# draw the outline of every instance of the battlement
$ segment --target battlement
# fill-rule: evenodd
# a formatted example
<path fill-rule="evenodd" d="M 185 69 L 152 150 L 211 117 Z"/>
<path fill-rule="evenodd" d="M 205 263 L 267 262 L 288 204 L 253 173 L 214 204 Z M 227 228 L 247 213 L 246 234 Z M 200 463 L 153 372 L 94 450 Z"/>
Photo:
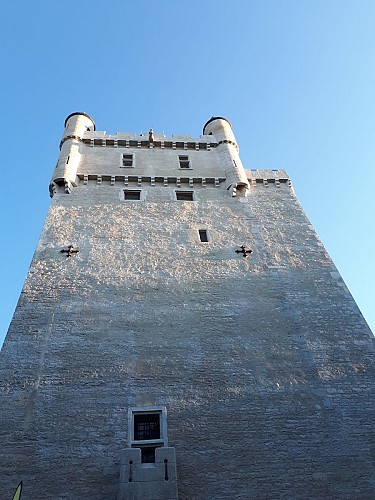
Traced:
<path fill-rule="evenodd" d="M 208 150 L 217 147 L 218 143 L 213 136 L 202 136 L 198 138 L 194 138 L 189 135 L 173 135 L 170 139 L 161 134 L 155 134 L 152 143 L 149 139 L 149 134 L 137 135 L 133 133 L 127 133 L 123 132 L 112 135 L 107 135 L 106 132 L 86 132 L 82 140 L 83 143 L 91 147 L 138 148 L 145 148 L 149 149 L 158 148 L 162 149 L 166 148 L 184 150 Z"/>
<path fill-rule="evenodd" d="M 152 141 L 150 141 L 150 133 L 137 134 L 133 132 L 118 132 L 115 134 L 108 134 L 104 131 L 89 130 L 83 133 L 83 137 L 78 139 L 84 143 L 92 147 L 137 147 L 150 148 L 157 147 L 161 148 L 206 150 L 212 147 L 217 147 L 218 142 L 213 135 L 202 135 L 196 138 L 188 134 L 174 134 L 169 138 L 162 134 L 153 134 Z M 60 150 L 64 143 L 69 137 L 65 136 L 60 143 Z"/>
<path fill-rule="evenodd" d="M 174 134 L 170 137 L 150 131 L 139 135 L 132 132 L 118 132 L 114 134 L 108 134 L 104 131 L 97 131 L 93 121 L 86 113 L 72 113 L 65 122 L 65 129 L 60 145 L 60 155 L 50 185 L 51 196 L 61 188 L 68 194 L 82 181 L 85 186 L 93 181 L 98 184 L 135 183 L 139 186 L 147 182 L 152 186 L 160 184 L 166 186 L 174 183 L 177 187 L 184 185 L 190 187 L 223 186 L 231 197 L 246 195 L 251 186 L 262 184 L 267 187 L 271 185 L 279 187 L 283 184 L 291 186 L 287 173 L 283 170 L 245 170 L 239 155 L 239 149 L 229 121 L 221 117 L 213 117 L 205 124 L 202 135 L 196 138 L 188 134 Z"/>

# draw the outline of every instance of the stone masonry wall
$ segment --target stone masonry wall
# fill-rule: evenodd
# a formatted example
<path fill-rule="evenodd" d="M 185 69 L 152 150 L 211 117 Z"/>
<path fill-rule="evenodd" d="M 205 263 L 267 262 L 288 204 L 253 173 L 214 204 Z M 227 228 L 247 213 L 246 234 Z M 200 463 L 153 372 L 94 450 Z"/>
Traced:
<path fill-rule="evenodd" d="M 120 201 L 124 185 L 81 183 L 68 196 L 61 188 L 55 195 L 2 352 L 1 372 L 1 467 L 0 490 L 9 499 L 19 480 L 23 478 L 25 500 L 55 499 L 106 500 L 116 498 L 119 478 L 119 457 L 127 438 L 127 411 L 130 406 L 167 406 L 169 445 L 176 449 L 179 499 L 291 498 L 318 499 L 371 499 L 375 497 L 374 357 L 373 336 L 288 184 L 253 184 L 247 197 L 230 197 L 224 186 L 194 187 L 195 202 L 175 201 L 176 186 L 142 185 L 146 201 Z M 69 259 L 59 251 L 73 243 L 80 251 Z M 243 243 L 254 251 L 248 259 L 235 252 Z M 208 229 L 209 243 L 200 243 L 197 229 Z"/>

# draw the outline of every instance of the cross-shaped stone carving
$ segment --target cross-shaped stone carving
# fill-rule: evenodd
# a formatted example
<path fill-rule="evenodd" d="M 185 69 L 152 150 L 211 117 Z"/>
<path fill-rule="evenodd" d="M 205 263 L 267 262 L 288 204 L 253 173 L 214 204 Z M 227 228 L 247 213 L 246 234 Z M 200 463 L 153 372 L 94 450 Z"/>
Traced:
<path fill-rule="evenodd" d="M 243 245 L 240 246 L 241 250 L 237 250 L 234 252 L 238 253 L 242 253 L 243 257 L 247 258 L 246 257 L 253 252 L 251 249 Z"/>
<path fill-rule="evenodd" d="M 71 257 L 73 253 L 78 253 L 79 251 L 79 249 L 74 249 L 74 247 L 73 245 L 69 245 L 67 249 L 63 249 L 59 252 L 63 253 L 67 253 L 67 257 L 69 258 Z"/>

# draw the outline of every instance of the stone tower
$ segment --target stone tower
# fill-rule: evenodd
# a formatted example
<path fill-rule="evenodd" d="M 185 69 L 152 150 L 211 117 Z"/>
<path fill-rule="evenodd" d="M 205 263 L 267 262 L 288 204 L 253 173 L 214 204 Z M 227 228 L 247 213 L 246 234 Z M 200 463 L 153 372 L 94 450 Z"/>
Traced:
<path fill-rule="evenodd" d="M 1 498 L 9 498 L 22 478 L 25 500 L 192 499 L 375 499 L 374 344 L 371 332 L 295 196 L 290 180 L 285 170 L 244 170 L 230 122 L 217 116 L 206 123 L 200 136 L 123 133 L 111 135 L 96 130 L 93 120 L 83 112 L 68 116 L 50 188 L 52 203 L 1 355 Z"/>

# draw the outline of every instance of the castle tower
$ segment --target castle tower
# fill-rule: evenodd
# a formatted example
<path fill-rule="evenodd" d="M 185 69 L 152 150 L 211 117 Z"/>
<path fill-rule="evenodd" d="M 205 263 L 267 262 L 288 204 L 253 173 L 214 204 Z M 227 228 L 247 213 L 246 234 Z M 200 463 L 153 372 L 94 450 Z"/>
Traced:
<path fill-rule="evenodd" d="M 123 133 L 111 135 L 96 130 L 93 120 L 84 113 L 72 113 L 66 120 L 58 162 L 50 183 L 51 206 L 1 354 L 1 459 L 0 492 L 8 499 L 22 479 L 25 499 L 83 500 L 134 499 L 300 499 L 371 499 L 375 498 L 374 345 L 372 334 L 295 196 L 290 179 L 284 170 L 245 170 L 231 125 L 225 118 L 214 117 L 205 124 L 202 136 Z"/>

